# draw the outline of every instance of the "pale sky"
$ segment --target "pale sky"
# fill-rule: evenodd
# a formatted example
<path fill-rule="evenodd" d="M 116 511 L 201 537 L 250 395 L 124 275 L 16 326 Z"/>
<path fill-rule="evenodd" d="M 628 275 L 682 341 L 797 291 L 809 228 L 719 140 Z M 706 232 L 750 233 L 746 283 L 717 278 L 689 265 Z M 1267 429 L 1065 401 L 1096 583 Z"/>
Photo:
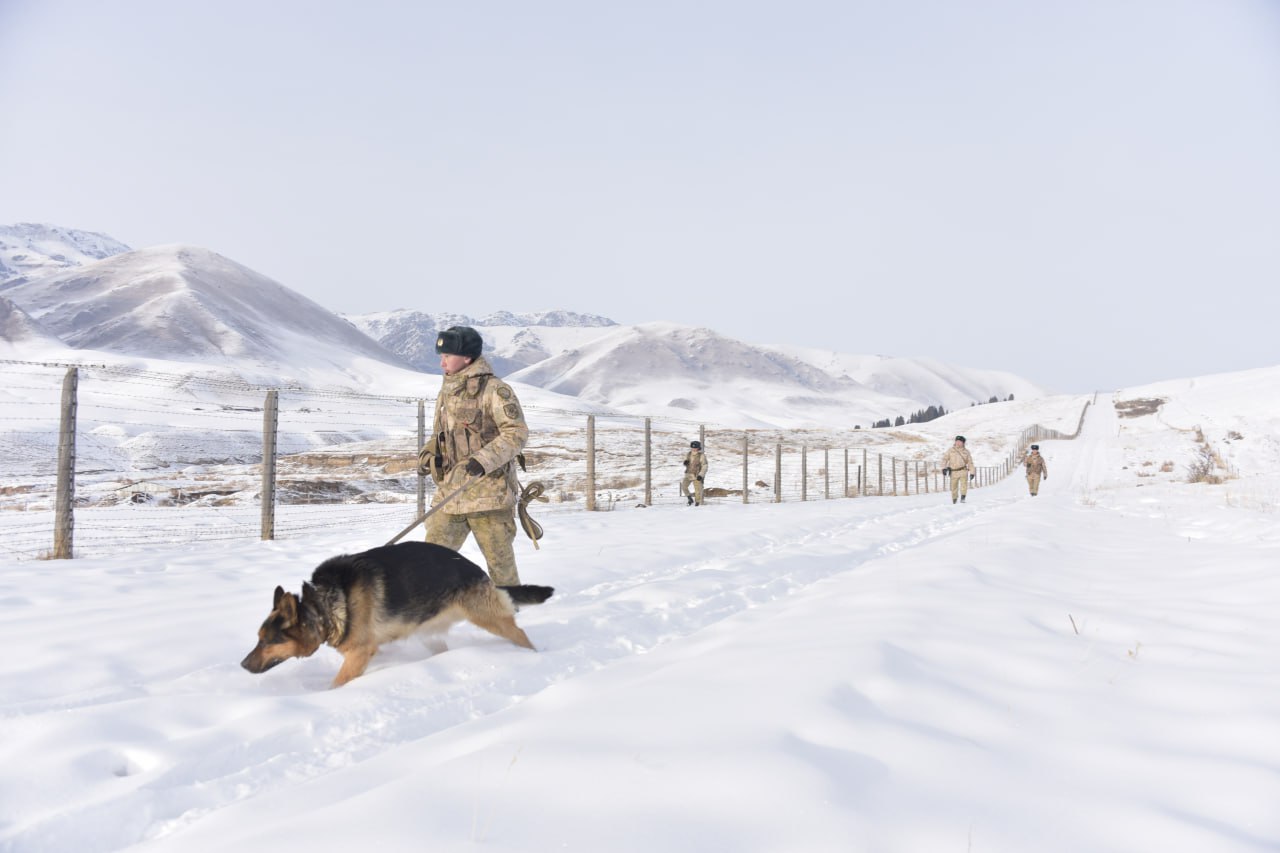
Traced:
<path fill-rule="evenodd" d="M 1060 391 L 1077 392 L 1280 364 L 1280 3 L 1266 0 L 1041 0 L 778 2 L 365 2 L 0 0 L 0 223 L 43 222 L 105 233 L 136 248 L 181 242 L 216 250 L 343 314 L 406 308 L 469 314 L 560 309 L 601 314 L 625 324 L 662 320 L 707 328 L 751 343 L 808 345 L 846 352 L 932 357 L 957 365 L 1008 370 Z"/>

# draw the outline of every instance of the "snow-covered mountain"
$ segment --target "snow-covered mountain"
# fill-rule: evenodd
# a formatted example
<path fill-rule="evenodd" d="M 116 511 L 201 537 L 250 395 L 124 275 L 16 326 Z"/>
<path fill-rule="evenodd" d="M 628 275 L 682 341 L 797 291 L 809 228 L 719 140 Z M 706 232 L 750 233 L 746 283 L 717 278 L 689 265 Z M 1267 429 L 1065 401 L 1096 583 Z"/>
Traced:
<path fill-rule="evenodd" d="M 767 422 L 751 419 L 751 425 L 791 426 L 842 423 L 866 425 L 937 405 L 952 411 L 995 398 L 1037 398 L 1048 393 L 1032 382 L 1007 372 L 955 367 L 929 359 L 853 355 L 798 347 L 752 345 L 720 335 L 713 331 L 660 322 L 627 327 L 603 318 L 559 312 L 537 315 L 496 314 L 478 321 L 462 315 L 396 311 L 350 317 L 351 321 L 420 369 L 438 373 L 438 357 L 434 352 L 435 331 L 456 324 L 472 325 L 483 335 L 487 357 L 508 380 L 534 386 L 628 413 L 740 423 L 742 411 L 768 412 Z"/>
<path fill-rule="evenodd" d="M 928 401 L 928 404 L 940 404 L 948 410 L 956 410 L 977 403 L 989 402 L 993 396 L 1003 401 L 1012 395 L 1016 398 L 1037 398 L 1048 394 L 1046 389 L 1010 372 L 949 365 L 933 359 L 851 354 L 816 349 L 774 345 L 767 348 L 802 360 L 832 375 L 851 379 L 868 389 L 893 397 Z"/>
<path fill-rule="evenodd" d="M 0 225 L 0 284 L 17 279 L 30 280 L 130 251 L 130 247 L 104 234 L 37 223 L 19 223 L 12 225 Z"/>
<path fill-rule="evenodd" d="M 746 426 L 777 426 L 792 427 L 840 424 L 869 426 L 877 420 L 910 414 L 943 398 L 886 393 L 844 374 L 835 374 L 781 348 L 752 346 L 709 330 L 662 323 L 617 327 L 579 347 L 542 360 L 507 377 L 511 381 L 533 385 L 632 413 L 731 423 Z M 965 392 L 932 384 L 928 392 L 944 393 L 953 402 Z M 1031 397 L 1034 386 L 1020 379 L 1018 389 Z M 963 374 L 971 389 L 981 385 L 980 379 Z M 975 399 L 964 396 L 959 405 L 968 406 Z"/>
<path fill-rule="evenodd" d="M 345 367 L 358 358 L 407 369 L 401 360 L 347 322 L 312 301 L 274 281 L 209 250 L 190 246 L 172 245 L 129 252 L 32 280 L 18 279 L 0 285 L 0 292 L 68 345 L 80 349 L 94 349 L 145 358 L 203 362 L 232 367 L 248 363 L 258 367 L 278 367 L 286 375 L 303 366 Z"/>
<path fill-rule="evenodd" d="M 439 358 L 434 349 L 436 331 L 457 325 L 476 327 L 484 339 L 486 356 L 499 375 L 506 375 L 599 337 L 601 333 L 618 326 L 613 320 L 595 315 L 559 310 L 535 313 L 497 312 L 478 319 L 455 313 L 430 313 L 402 309 L 394 311 L 351 315 L 345 317 L 371 337 L 415 367 L 426 372 L 439 374 Z"/>
<path fill-rule="evenodd" d="M 855 355 L 780 345 L 762 346 L 731 339 L 710 330 L 665 323 L 623 326 L 608 318 L 562 310 L 533 313 L 498 312 L 484 317 L 404 310 L 340 317 L 275 281 L 207 249 L 176 245 L 133 251 L 107 236 L 48 226 L 16 225 L 0 229 L 4 245 L 23 247 L 4 256 L 10 270 L 21 261 L 25 272 L 0 283 L 0 297 L 8 298 L 0 333 L 13 357 L 50 359 L 57 348 L 73 354 L 138 358 L 174 362 L 174 372 L 225 370 L 257 384 L 337 384 L 347 387 L 428 389 L 416 372 L 439 373 L 434 343 L 437 330 L 454 325 L 473 325 L 485 339 L 485 352 L 498 374 L 524 386 L 526 406 L 541 397 L 552 405 L 750 427 L 870 425 L 940 404 L 951 411 L 994 398 L 1034 399 L 1046 391 L 1011 373 L 949 366 L 933 360 Z"/>
<path fill-rule="evenodd" d="M 43 350 L 57 349 L 64 346 L 60 340 L 40 323 L 7 298 L 0 296 L 0 346 L 9 351 L 19 347 Z"/>

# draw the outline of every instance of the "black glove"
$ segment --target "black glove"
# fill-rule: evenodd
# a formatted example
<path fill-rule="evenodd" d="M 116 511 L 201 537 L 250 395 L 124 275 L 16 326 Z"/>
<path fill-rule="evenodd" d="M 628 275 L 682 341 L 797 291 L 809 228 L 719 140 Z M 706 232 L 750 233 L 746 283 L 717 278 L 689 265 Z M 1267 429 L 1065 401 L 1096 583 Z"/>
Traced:
<path fill-rule="evenodd" d="M 699 482 L 703 482 L 704 480 L 705 479 L 701 476 L 697 476 L 696 479 Z"/>
<path fill-rule="evenodd" d="M 945 475 L 950 475 L 951 471 L 950 467 L 944 467 L 941 472 Z"/>
<path fill-rule="evenodd" d="M 466 473 L 472 476 L 481 476 L 485 474 L 485 469 L 478 461 L 473 458 L 468 461 L 465 467 Z"/>
<path fill-rule="evenodd" d="M 687 459 L 683 460 L 683 467 L 687 470 L 689 466 L 689 462 Z"/>
<path fill-rule="evenodd" d="M 970 481 L 972 481 L 976 480 L 976 474 L 971 473 L 969 476 Z"/>
<path fill-rule="evenodd" d="M 427 453 L 422 453 L 419 458 L 419 463 L 417 470 L 420 475 L 427 476 L 431 474 L 432 462 L 436 471 L 441 471 L 443 468 L 443 457 L 439 454 L 432 455 Z"/>

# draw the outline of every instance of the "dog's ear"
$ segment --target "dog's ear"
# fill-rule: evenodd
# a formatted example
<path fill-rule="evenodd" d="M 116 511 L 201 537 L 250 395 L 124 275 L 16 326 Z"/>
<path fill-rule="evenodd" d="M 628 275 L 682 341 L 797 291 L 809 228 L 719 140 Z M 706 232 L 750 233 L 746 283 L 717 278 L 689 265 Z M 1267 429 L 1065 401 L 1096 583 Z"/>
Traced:
<path fill-rule="evenodd" d="M 298 600 L 297 596 L 291 593 L 285 593 L 280 599 L 276 608 L 287 624 L 293 624 L 297 622 L 298 616 L 297 608 L 298 604 Z"/>
<path fill-rule="evenodd" d="M 274 593 L 272 609 L 274 609 L 279 606 L 281 600 L 285 593 L 282 586 L 276 586 Z"/>

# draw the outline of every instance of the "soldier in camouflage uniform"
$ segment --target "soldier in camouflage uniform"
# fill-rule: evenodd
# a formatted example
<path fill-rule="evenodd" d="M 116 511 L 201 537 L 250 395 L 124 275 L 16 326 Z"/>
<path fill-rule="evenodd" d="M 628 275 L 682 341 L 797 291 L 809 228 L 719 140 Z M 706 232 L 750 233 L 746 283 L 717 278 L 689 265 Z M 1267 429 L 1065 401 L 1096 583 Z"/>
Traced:
<path fill-rule="evenodd" d="M 1031 497 L 1037 495 L 1041 479 L 1047 480 L 1047 463 L 1041 455 L 1037 443 L 1030 446 L 1030 453 L 1025 457 L 1024 464 Z"/>
<path fill-rule="evenodd" d="M 499 585 L 520 585 L 513 547 L 517 527 L 515 518 L 519 492 L 515 460 L 529 439 L 522 409 L 511 387 L 495 376 L 487 360 L 481 356 L 483 344 L 480 334 L 470 327 L 455 326 L 437 334 L 436 351 L 441 354 L 442 387 L 436 402 L 432 435 L 419 453 L 420 469 L 430 474 L 437 485 L 433 505 L 477 475 L 481 480 L 426 520 L 426 541 L 458 550 L 471 532 L 483 555 L 493 582 Z"/>
<path fill-rule="evenodd" d="M 966 440 L 964 436 L 957 434 L 953 445 L 944 455 L 942 460 L 943 472 L 951 477 L 951 495 L 954 503 L 958 500 L 965 503 L 969 483 L 977 471 L 970 453 L 966 447 Z"/>
<path fill-rule="evenodd" d="M 680 485 L 680 494 L 687 497 L 689 505 L 702 506 L 704 487 L 704 479 L 708 468 L 708 464 L 706 456 L 702 449 L 700 441 L 694 440 L 690 444 L 691 449 L 683 461 L 685 472 Z M 689 491 L 692 486 L 693 494 Z"/>

